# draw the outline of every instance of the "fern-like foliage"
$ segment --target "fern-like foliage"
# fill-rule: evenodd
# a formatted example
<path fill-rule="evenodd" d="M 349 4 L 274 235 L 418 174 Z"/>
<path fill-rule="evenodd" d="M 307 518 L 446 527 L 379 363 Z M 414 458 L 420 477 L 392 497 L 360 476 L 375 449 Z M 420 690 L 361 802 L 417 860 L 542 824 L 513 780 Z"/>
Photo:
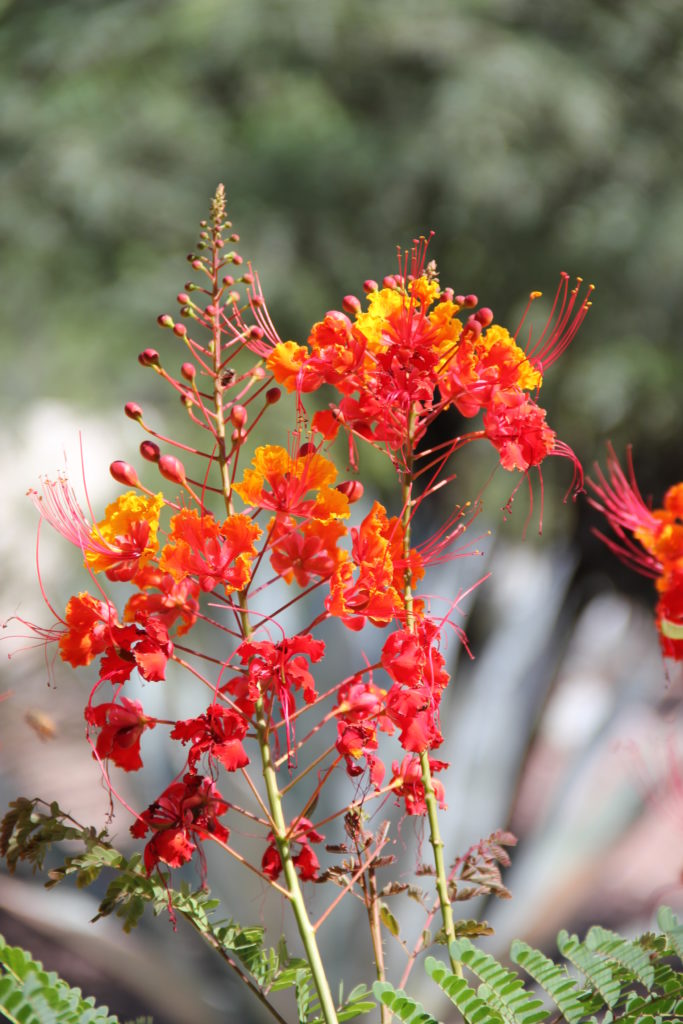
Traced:
<path fill-rule="evenodd" d="M 510 953 L 513 962 L 523 968 L 542 992 L 530 989 L 515 970 L 505 967 L 464 937 L 451 944 L 450 953 L 463 967 L 463 977 L 432 956 L 425 960 L 425 971 L 447 995 L 467 1024 L 554 1024 L 680 1024 L 683 1020 L 683 926 L 669 908 L 660 908 L 657 919 L 660 932 L 629 940 L 605 928 L 593 927 L 583 941 L 562 931 L 558 937 L 558 948 L 563 957 L 580 973 L 582 980 L 571 976 L 565 964 L 559 964 L 520 940 L 513 943 Z M 375 983 L 374 995 L 405 1024 L 436 1024 L 436 1019 L 410 996 L 386 983 Z"/>
<path fill-rule="evenodd" d="M 71 875 L 79 888 L 95 882 L 104 868 L 115 872 L 99 905 L 95 920 L 114 914 L 121 919 L 126 933 L 136 926 L 148 906 L 156 916 L 166 911 L 173 920 L 180 913 L 214 949 L 281 1024 L 287 1024 L 268 999 L 269 993 L 293 988 L 298 1012 L 298 1024 L 318 1024 L 320 1010 L 310 968 L 306 960 L 290 955 L 283 938 L 276 949 L 265 946 L 265 930 L 259 926 L 244 926 L 232 920 L 213 920 L 213 914 L 220 902 L 203 889 L 194 891 L 184 881 L 178 890 L 170 885 L 170 875 L 160 871 L 148 876 L 139 853 L 127 858 L 111 845 L 105 833 L 81 826 L 54 803 L 48 805 L 37 799 L 20 798 L 12 803 L 0 826 L 0 853 L 12 872 L 21 860 L 30 863 L 35 870 L 42 869 L 55 846 L 67 840 L 80 842 L 80 850 L 49 869 L 47 887 L 54 886 Z M 346 1021 L 375 1007 L 375 1003 L 367 998 L 368 990 L 359 985 L 344 1001 L 341 991 L 338 1012 L 339 1020 Z M 116 1017 L 92 1017 L 93 1021 L 115 1024 Z M 82 1024 L 89 1024 L 90 1017 L 82 1017 Z M 39 1021 L 29 1016 L 27 1022 Z"/>
<path fill-rule="evenodd" d="M 41 963 L 33 960 L 30 954 L 19 947 L 10 947 L 0 935 L 0 1016 L 13 1024 L 74 1024 L 119 1024 L 119 1018 L 109 1014 L 108 1007 L 97 1007 L 93 998 L 83 996 L 80 989 L 71 987 L 54 972 L 46 972 Z M 151 1018 L 139 1018 L 139 1024 L 152 1024 Z"/>

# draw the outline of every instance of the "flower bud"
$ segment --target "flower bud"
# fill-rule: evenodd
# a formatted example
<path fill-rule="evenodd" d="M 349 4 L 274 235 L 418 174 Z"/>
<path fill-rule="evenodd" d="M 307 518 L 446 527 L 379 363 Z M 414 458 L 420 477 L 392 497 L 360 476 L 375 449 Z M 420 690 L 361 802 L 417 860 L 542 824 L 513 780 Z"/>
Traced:
<path fill-rule="evenodd" d="M 238 243 L 240 240 L 240 235 L 236 233 L 234 233 L 229 236 L 229 240 L 233 243 Z"/>
<path fill-rule="evenodd" d="M 205 311 L 206 315 L 212 317 L 219 313 L 220 309 L 212 303 L 206 306 Z"/>
<path fill-rule="evenodd" d="M 181 367 L 181 373 L 184 378 L 189 381 L 193 381 L 196 375 L 196 368 L 193 363 L 188 362 L 184 362 Z"/>
<path fill-rule="evenodd" d="M 395 288 L 397 283 L 395 276 L 391 275 L 386 275 L 383 279 L 382 283 L 384 288 Z"/>
<path fill-rule="evenodd" d="M 493 311 L 487 307 L 483 307 L 475 314 L 475 318 L 484 328 L 489 326 L 493 322 L 494 316 Z"/>
<path fill-rule="evenodd" d="M 458 300 L 454 300 L 454 293 L 452 287 L 447 287 L 440 293 L 439 301 L 444 302 L 453 302 Z"/>
<path fill-rule="evenodd" d="M 235 279 L 232 275 L 227 275 L 223 277 L 222 282 L 225 286 L 230 287 L 235 284 Z"/>
<path fill-rule="evenodd" d="M 310 442 L 306 442 L 299 447 L 297 455 L 299 457 L 305 457 L 314 454 L 316 451 L 316 446 Z"/>
<path fill-rule="evenodd" d="M 345 312 L 353 314 L 360 312 L 361 308 L 360 300 L 355 295 L 345 295 L 342 301 L 342 308 Z"/>
<path fill-rule="evenodd" d="M 194 270 L 201 270 L 203 265 L 202 266 L 202 261 L 199 259 L 194 259 L 191 264 Z"/>
<path fill-rule="evenodd" d="M 253 380 L 262 380 L 266 377 L 267 373 L 263 366 L 258 365 L 253 368 L 251 372 L 251 376 Z"/>
<path fill-rule="evenodd" d="M 265 396 L 266 402 L 269 404 L 274 404 L 280 400 L 282 393 L 280 387 L 272 387 L 266 391 Z"/>
<path fill-rule="evenodd" d="M 264 305 L 264 300 L 262 296 L 258 295 L 253 295 L 251 298 L 251 304 L 255 307 L 259 307 Z"/>
<path fill-rule="evenodd" d="M 180 323 L 175 323 L 173 327 L 173 331 L 176 336 L 180 337 L 184 337 L 187 333 L 187 329 L 185 325 Z"/>
<path fill-rule="evenodd" d="M 246 424 L 248 416 L 246 408 L 240 404 L 235 404 L 230 411 L 230 419 L 233 425 L 237 428 L 241 428 Z"/>
<path fill-rule="evenodd" d="M 379 287 L 377 281 L 372 279 L 368 279 L 363 283 L 363 288 L 366 293 L 377 291 Z"/>
<path fill-rule="evenodd" d="M 249 273 L 245 273 L 241 278 L 242 283 L 249 285 L 253 284 L 254 278 L 253 274 Z"/>
<path fill-rule="evenodd" d="M 152 348 L 148 348 L 139 353 L 138 360 L 141 365 L 145 367 L 154 366 L 159 366 L 160 364 L 158 352 Z"/>
<path fill-rule="evenodd" d="M 160 327 L 165 328 L 172 328 L 174 324 L 173 318 L 168 314 L 163 314 L 157 317 L 157 322 Z"/>
<path fill-rule="evenodd" d="M 252 325 L 249 330 L 249 337 L 253 340 L 260 340 L 264 337 L 264 333 L 263 329 L 256 325 Z"/>
<path fill-rule="evenodd" d="M 243 257 L 236 252 L 230 252 L 226 257 L 226 261 L 232 263 L 236 265 L 241 265 L 243 262 Z"/>
<path fill-rule="evenodd" d="M 464 298 L 462 305 L 468 308 L 474 308 L 478 303 L 478 297 L 474 294 L 467 294 Z"/>
<path fill-rule="evenodd" d="M 240 428 L 236 428 L 232 431 L 231 438 L 233 444 L 242 443 L 246 438 L 246 432 Z"/>
<path fill-rule="evenodd" d="M 139 447 L 140 453 L 144 459 L 150 462 L 156 463 L 159 461 L 161 453 L 158 445 L 151 441 L 145 440 L 141 442 Z"/>
<path fill-rule="evenodd" d="M 130 464 L 124 461 L 118 460 L 111 463 L 110 468 L 110 474 L 116 481 L 130 487 L 135 487 L 139 486 L 139 479 L 135 470 Z"/>
<path fill-rule="evenodd" d="M 184 292 L 182 292 L 177 295 L 177 300 L 180 305 L 187 305 L 190 301 L 189 295 Z"/>
<path fill-rule="evenodd" d="M 143 415 L 142 409 L 140 405 L 134 402 L 128 402 L 124 407 L 125 415 L 134 420 L 141 420 Z"/>
<path fill-rule="evenodd" d="M 363 496 L 364 490 L 363 484 L 357 480 L 346 480 L 337 485 L 335 489 L 345 495 L 351 504 L 357 501 Z"/>
<path fill-rule="evenodd" d="M 162 455 L 158 461 L 159 470 L 161 475 L 172 482 L 184 485 L 186 482 L 186 476 L 184 466 L 175 456 L 169 455 Z"/>

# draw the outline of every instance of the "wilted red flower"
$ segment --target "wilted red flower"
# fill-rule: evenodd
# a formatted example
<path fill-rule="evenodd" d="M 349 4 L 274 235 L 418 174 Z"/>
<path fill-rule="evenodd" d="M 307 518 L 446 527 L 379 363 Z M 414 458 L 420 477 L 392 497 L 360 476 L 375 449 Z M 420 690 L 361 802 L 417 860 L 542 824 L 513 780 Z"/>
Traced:
<path fill-rule="evenodd" d="M 416 756 L 407 755 L 400 764 L 395 760 L 392 765 L 392 786 L 398 798 L 403 798 L 406 812 L 410 815 L 423 815 L 427 812 L 420 760 Z M 431 778 L 435 796 L 441 809 L 445 809 L 445 791 L 441 781 Z M 429 758 L 429 763 L 432 774 L 448 767 L 448 763 Z"/>
<path fill-rule="evenodd" d="M 300 850 L 292 859 L 299 870 L 299 874 L 302 880 L 307 881 L 317 878 L 320 865 L 316 855 L 309 844 L 321 842 L 324 837 L 314 829 L 311 822 L 303 816 L 298 821 L 292 833 L 288 838 L 289 845 L 296 843 L 300 845 Z M 262 859 L 262 871 L 269 878 L 274 881 L 278 878 L 282 870 L 281 858 L 276 845 L 273 833 L 269 832 L 268 837 L 268 844 Z"/>

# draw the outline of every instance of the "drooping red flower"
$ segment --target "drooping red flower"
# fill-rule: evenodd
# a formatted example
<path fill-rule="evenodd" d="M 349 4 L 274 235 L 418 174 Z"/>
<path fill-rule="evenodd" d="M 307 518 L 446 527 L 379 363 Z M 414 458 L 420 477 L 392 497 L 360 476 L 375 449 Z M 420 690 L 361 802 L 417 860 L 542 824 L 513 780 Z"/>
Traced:
<path fill-rule="evenodd" d="M 345 757 L 347 774 L 352 777 L 360 775 L 364 769 L 356 763 L 361 757 L 365 758 L 371 783 L 378 788 L 384 777 L 384 763 L 372 753 L 378 749 L 377 729 L 392 734 L 394 726 L 385 713 L 385 692 L 377 687 L 370 681 L 365 681 L 360 677 L 355 677 L 340 687 L 334 712 L 337 719 L 337 733 L 336 750 Z"/>
<path fill-rule="evenodd" d="M 173 782 L 149 808 L 141 814 L 130 830 L 135 838 L 143 838 L 149 832 L 153 833 L 144 850 L 144 863 L 149 875 L 160 861 L 171 867 L 179 867 L 190 860 L 200 841 L 213 838 L 226 843 L 229 836 L 229 830 L 217 820 L 228 811 L 229 805 L 218 792 L 215 783 L 207 777 L 187 773 L 181 782 Z"/>
<path fill-rule="evenodd" d="M 234 771 L 247 765 L 249 760 L 242 742 L 246 734 L 248 726 L 245 718 L 236 711 L 213 704 L 207 708 L 206 712 L 196 718 L 177 722 L 171 733 L 171 738 L 192 743 L 188 756 L 188 768 L 191 774 L 196 772 L 196 764 L 200 757 L 207 753 L 209 758 L 219 761 L 227 771 Z"/>
<path fill-rule="evenodd" d="M 403 799 L 406 813 L 410 815 L 424 815 L 427 811 L 421 766 L 419 758 L 407 754 L 400 764 L 396 760 L 392 765 L 392 784 L 397 797 Z M 435 796 L 441 809 L 446 809 L 445 792 L 442 782 L 432 777 L 432 784 Z M 448 767 L 448 763 L 429 758 L 429 763 L 432 775 Z"/>
<path fill-rule="evenodd" d="M 556 446 L 556 433 L 545 423 L 546 411 L 519 389 L 510 389 L 496 392 L 484 415 L 484 427 L 486 435 L 498 452 L 504 469 L 526 472 L 533 466 L 539 466 L 545 458 Z"/>
<path fill-rule="evenodd" d="M 310 844 L 322 842 L 324 837 L 314 829 L 311 822 L 303 816 L 298 821 L 288 840 L 290 846 L 294 843 L 299 844 L 300 850 L 292 859 L 298 870 L 300 878 L 304 881 L 309 881 L 317 878 L 320 865 L 317 857 Z M 262 872 L 274 882 L 282 872 L 282 863 L 272 831 L 268 836 L 268 844 L 262 859 Z"/>
<path fill-rule="evenodd" d="M 90 705 L 85 708 L 85 717 L 87 722 L 100 730 L 95 749 L 98 756 L 103 760 L 110 759 L 113 763 L 127 771 L 135 771 L 142 767 L 140 748 L 141 737 L 145 729 L 153 729 L 157 722 L 155 718 L 145 715 L 141 703 L 121 696 L 120 703 L 107 703 L 95 706 Z"/>
<path fill-rule="evenodd" d="M 100 681 L 108 679 L 115 685 L 125 682 L 136 668 L 147 681 L 160 681 L 165 679 L 166 665 L 173 652 L 173 644 L 168 635 L 165 623 L 151 615 L 143 625 L 134 624 L 111 626 L 109 646 L 105 649 L 100 665 Z"/>

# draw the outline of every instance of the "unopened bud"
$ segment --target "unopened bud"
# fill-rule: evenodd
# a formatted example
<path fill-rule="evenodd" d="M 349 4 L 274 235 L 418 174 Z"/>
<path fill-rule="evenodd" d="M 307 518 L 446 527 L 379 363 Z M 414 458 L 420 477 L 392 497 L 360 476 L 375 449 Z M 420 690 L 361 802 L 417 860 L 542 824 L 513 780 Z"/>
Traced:
<path fill-rule="evenodd" d="M 454 302 L 454 293 L 452 287 L 446 287 L 442 292 L 439 298 L 441 302 Z"/>
<path fill-rule="evenodd" d="M 353 503 L 357 501 L 363 496 L 364 490 L 363 484 L 357 480 L 348 480 L 336 485 L 335 489 L 345 495 L 350 503 Z"/>
<path fill-rule="evenodd" d="M 189 381 L 193 381 L 196 375 L 196 368 L 193 363 L 188 362 L 184 362 L 181 367 L 181 373 L 184 378 Z"/>
<path fill-rule="evenodd" d="M 206 305 L 205 311 L 206 315 L 213 317 L 219 312 L 219 308 L 213 304 Z"/>
<path fill-rule="evenodd" d="M 234 242 L 232 243 L 237 243 L 240 241 L 240 237 L 238 233 L 234 233 L 229 236 L 229 241 Z"/>
<path fill-rule="evenodd" d="M 251 372 L 252 379 L 257 380 L 262 380 L 266 377 L 267 373 L 263 366 L 257 365 Z"/>
<path fill-rule="evenodd" d="M 241 428 L 246 424 L 248 416 L 246 408 L 240 404 L 235 404 L 230 411 L 230 419 L 234 427 Z"/>
<path fill-rule="evenodd" d="M 478 297 L 474 294 L 469 294 L 465 296 L 462 305 L 468 308 L 474 308 L 478 303 Z"/>
<path fill-rule="evenodd" d="M 264 333 L 263 329 L 256 325 L 252 325 L 249 330 L 249 335 L 252 340 L 260 340 L 264 337 Z"/>
<path fill-rule="evenodd" d="M 159 461 L 161 453 L 159 446 L 155 443 L 148 440 L 143 440 L 139 447 L 140 453 L 144 459 L 155 464 Z"/>
<path fill-rule="evenodd" d="M 186 482 L 186 476 L 184 467 L 180 460 L 174 456 L 170 455 L 162 455 L 158 461 L 159 471 L 164 477 L 172 482 L 184 485 Z"/>
<path fill-rule="evenodd" d="M 342 308 L 345 312 L 353 314 L 360 312 L 361 308 L 360 300 L 355 295 L 345 295 L 342 301 Z"/>
<path fill-rule="evenodd" d="M 191 264 L 194 270 L 201 270 L 203 265 L 202 266 L 202 261 L 199 259 L 194 259 Z"/>
<path fill-rule="evenodd" d="M 180 305 L 185 305 L 190 302 L 189 295 L 184 292 L 182 292 L 177 295 L 177 300 Z"/>
<path fill-rule="evenodd" d="M 152 366 L 156 366 L 160 365 L 159 356 L 158 352 L 152 348 L 148 348 L 139 353 L 138 360 L 141 365 L 145 367 Z"/>
<path fill-rule="evenodd" d="M 222 282 L 225 286 L 230 287 L 235 283 L 235 279 L 232 275 L 227 275 L 223 277 Z"/>
<path fill-rule="evenodd" d="M 139 486 L 139 479 L 135 470 L 130 464 L 124 461 L 118 460 L 111 463 L 110 468 L 110 474 L 116 481 L 127 486 L 134 487 Z"/>
<path fill-rule="evenodd" d="M 382 284 L 384 288 L 395 288 L 397 283 L 396 277 L 392 275 L 388 275 L 383 278 Z"/>
<path fill-rule="evenodd" d="M 243 262 L 243 257 L 236 252 L 230 252 L 226 257 L 226 261 L 230 262 L 236 265 L 241 265 Z"/>
<path fill-rule="evenodd" d="M 484 328 L 489 326 L 493 322 L 494 316 L 493 311 L 487 307 L 483 307 L 475 314 L 475 318 Z"/>
<path fill-rule="evenodd" d="M 173 318 L 168 314 L 163 314 L 157 317 L 157 322 L 160 327 L 165 328 L 172 328 L 174 324 Z"/>
<path fill-rule="evenodd" d="M 234 444 L 238 443 L 242 443 L 246 438 L 246 432 L 240 428 L 235 428 L 232 432 L 231 439 Z"/>
<path fill-rule="evenodd" d="M 128 402 L 124 407 L 125 415 L 134 420 L 141 420 L 143 413 L 141 406 L 134 402 Z"/>
<path fill-rule="evenodd" d="M 254 278 L 253 274 L 249 273 L 245 273 L 242 277 L 241 280 L 243 283 L 249 285 L 253 284 Z"/>
<path fill-rule="evenodd" d="M 363 283 L 363 288 L 366 293 L 377 291 L 379 287 L 377 281 L 372 279 L 368 279 Z"/>
<path fill-rule="evenodd" d="M 267 404 L 274 404 L 280 400 L 282 393 L 280 387 L 272 387 L 266 391 L 265 397 Z"/>
<path fill-rule="evenodd" d="M 466 329 L 474 338 L 478 338 L 481 334 L 482 328 L 481 324 L 474 315 L 470 315 L 467 320 Z"/>
<path fill-rule="evenodd" d="M 180 337 L 184 337 L 187 333 L 187 329 L 185 325 L 181 323 L 175 323 L 173 327 L 173 331 L 176 336 Z"/>
<path fill-rule="evenodd" d="M 316 447 L 312 442 L 307 442 L 299 447 L 298 452 L 298 457 L 305 457 L 314 454 L 316 451 Z"/>

